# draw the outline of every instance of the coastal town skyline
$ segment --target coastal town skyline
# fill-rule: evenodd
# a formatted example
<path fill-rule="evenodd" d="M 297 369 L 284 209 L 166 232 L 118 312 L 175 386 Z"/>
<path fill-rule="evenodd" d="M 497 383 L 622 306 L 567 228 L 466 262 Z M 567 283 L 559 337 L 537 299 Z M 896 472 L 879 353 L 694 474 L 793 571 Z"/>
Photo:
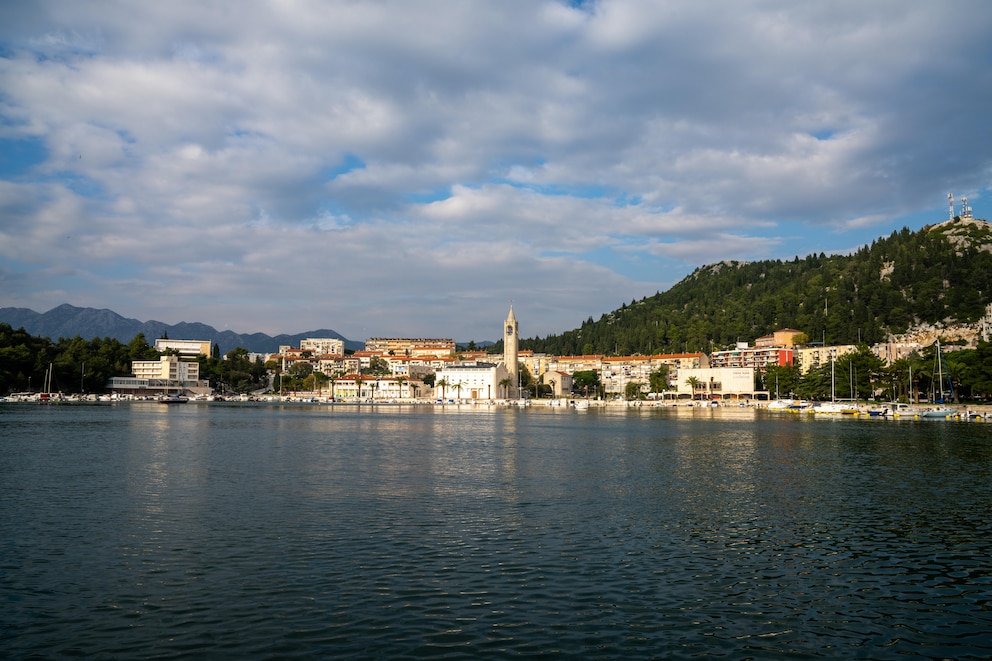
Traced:
<path fill-rule="evenodd" d="M 674 2 L 657 5 L 618 0 L 485 3 L 239 3 L 236 13 L 224 2 L 126 3 L 42 1 L 0 7 L 0 306 L 45 311 L 66 303 L 172 324 L 191 320 L 234 332 L 289 333 L 328 327 L 348 338 L 449 335 L 461 341 L 499 339 L 491 314 L 514 300 L 524 338 L 558 333 L 675 284 L 699 266 L 727 260 L 789 259 L 814 252 L 847 253 L 905 226 L 913 230 L 948 218 L 947 193 L 959 209 L 965 197 L 982 218 L 992 162 L 986 115 L 989 91 L 987 30 L 992 6 L 976 1 L 812 5 Z"/>

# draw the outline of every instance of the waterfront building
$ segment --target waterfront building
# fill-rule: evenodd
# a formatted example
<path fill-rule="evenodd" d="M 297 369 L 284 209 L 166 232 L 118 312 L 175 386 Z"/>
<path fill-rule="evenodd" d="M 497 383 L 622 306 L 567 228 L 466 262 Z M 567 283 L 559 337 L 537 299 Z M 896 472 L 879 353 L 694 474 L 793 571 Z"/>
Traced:
<path fill-rule="evenodd" d="M 422 381 L 403 377 L 383 376 L 373 376 L 350 373 L 335 379 L 333 385 L 328 384 L 327 396 L 340 400 L 382 401 L 416 399 L 430 390 Z"/>
<path fill-rule="evenodd" d="M 658 369 L 652 356 L 633 356 L 604 357 L 601 364 L 600 381 L 607 396 L 623 396 L 629 383 L 639 383 L 643 389 L 647 389 L 649 385 L 650 374 Z"/>
<path fill-rule="evenodd" d="M 181 360 L 177 355 L 163 356 L 159 360 L 132 361 L 132 374 L 139 379 L 161 379 L 176 382 L 194 382 L 199 380 L 199 363 L 195 361 L 189 361 Z"/>
<path fill-rule="evenodd" d="M 485 400 L 515 396 L 517 388 L 505 363 L 480 362 L 467 364 L 451 365 L 437 371 L 435 377 L 435 394 L 437 398 L 454 399 Z M 501 383 L 509 378 L 511 385 L 509 389 L 504 389 Z M 439 384 L 447 384 L 442 388 Z"/>
<path fill-rule="evenodd" d="M 679 370 L 679 377 L 676 383 L 677 394 L 678 398 L 741 399 L 752 399 L 755 395 L 755 369 L 750 367 L 709 367 L 711 368 L 688 369 Z"/>
<path fill-rule="evenodd" d="M 163 356 L 158 360 L 132 361 L 132 377 L 113 377 L 106 384 L 107 389 L 112 393 L 136 396 L 156 396 L 184 390 L 194 394 L 210 393 L 209 382 L 199 380 L 199 362 L 182 360 L 176 355 Z"/>

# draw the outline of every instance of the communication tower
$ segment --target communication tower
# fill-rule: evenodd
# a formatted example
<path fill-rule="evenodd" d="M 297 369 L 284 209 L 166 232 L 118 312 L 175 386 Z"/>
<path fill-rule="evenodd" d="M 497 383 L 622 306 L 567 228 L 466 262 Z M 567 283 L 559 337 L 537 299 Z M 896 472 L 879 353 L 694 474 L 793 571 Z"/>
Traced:
<path fill-rule="evenodd" d="M 954 216 L 954 201 L 952 193 L 948 193 L 947 197 L 949 204 L 949 216 L 948 220 L 953 220 Z"/>
<path fill-rule="evenodd" d="M 964 219 L 972 219 L 972 210 L 968 203 L 968 198 L 963 196 L 962 201 L 961 212 L 960 216 Z"/>

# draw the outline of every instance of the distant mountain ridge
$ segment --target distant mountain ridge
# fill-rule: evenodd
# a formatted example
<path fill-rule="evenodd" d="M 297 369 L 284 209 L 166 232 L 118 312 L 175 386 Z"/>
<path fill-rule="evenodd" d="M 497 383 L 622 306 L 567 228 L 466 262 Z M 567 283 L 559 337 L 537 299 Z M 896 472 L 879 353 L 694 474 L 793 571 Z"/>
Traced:
<path fill-rule="evenodd" d="M 143 333 L 150 344 L 166 334 L 173 339 L 186 339 L 209 340 L 218 345 L 221 355 L 235 348 L 241 347 L 256 353 L 275 353 L 280 345 L 299 346 L 300 340 L 310 337 L 334 338 L 344 340 L 345 349 L 360 350 L 364 348 L 364 342 L 348 340 L 334 330 L 320 329 L 292 335 L 282 334 L 273 337 L 262 333 L 242 334 L 231 331 L 220 331 L 206 324 L 182 322 L 172 325 L 157 321 L 142 321 L 124 317 L 108 309 L 80 308 L 66 303 L 42 314 L 26 308 L 0 308 L 0 322 L 9 324 L 15 329 L 23 327 L 25 331 L 35 336 L 47 337 L 54 341 L 61 337 L 68 338 L 79 336 L 85 339 L 110 337 L 126 344 L 139 333 Z"/>

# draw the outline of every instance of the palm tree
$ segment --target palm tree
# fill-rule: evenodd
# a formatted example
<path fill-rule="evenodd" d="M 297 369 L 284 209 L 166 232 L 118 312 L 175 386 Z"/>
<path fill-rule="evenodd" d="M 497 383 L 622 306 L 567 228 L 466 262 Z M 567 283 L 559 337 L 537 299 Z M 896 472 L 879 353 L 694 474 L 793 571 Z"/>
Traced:
<path fill-rule="evenodd" d="M 512 383 L 512 380 L 509 378 L 503 378 L 498 384 L 503 391 L 503 397 L 504 399 L 508 397 L 508 389 Z"/>
<path fill-rule="evenodd" d="M 358 374 L 355 378 L 358 399 L 360 400 L 362 396 L 362 386 L 364 379 L 362 375 Z"/>
<path fill-rule="evenodd" d="M 397 382 L 399 391 L 398 395 L 402 398 L 402 388 L 403 384 L 407 381 L 407 378 L 402 376 L 397 376 L 395 380 Z"/>
<path fill-rule="evenodd" d="M 335 387 L 336 381 L 344 375 L 344 371 L 339 370 L 337 371 L 333 371 L 329 377 L 329 379 L 331 386 L 331 399 L 336 401 L 335 392 Z"/>
<path fill-rule="evenodd" d="M 461 395 L 460 395 L 463 384 L 460 380 L 459 382 L 455 383 L 453 386 L 456 390 L 458 398 L 459 399 L 461 399 Z"/>
<path fill-rule="evenodd" d="M 445 399 L 445 388 L 451 384 L 445 379 L 440 379 L 442 380 L 436 382 L 435 387 L 440 387 L 442 392 L 441 395 L 441 400 Z"/>
<path fill-rule="evenodd" d="M 695 399 L 697 390 L 701 382 L 699 378 L 695 376 L 690 376 L 685 380 L 685 385 L 689 386 L 692 390 L 692 399 Z"/>

